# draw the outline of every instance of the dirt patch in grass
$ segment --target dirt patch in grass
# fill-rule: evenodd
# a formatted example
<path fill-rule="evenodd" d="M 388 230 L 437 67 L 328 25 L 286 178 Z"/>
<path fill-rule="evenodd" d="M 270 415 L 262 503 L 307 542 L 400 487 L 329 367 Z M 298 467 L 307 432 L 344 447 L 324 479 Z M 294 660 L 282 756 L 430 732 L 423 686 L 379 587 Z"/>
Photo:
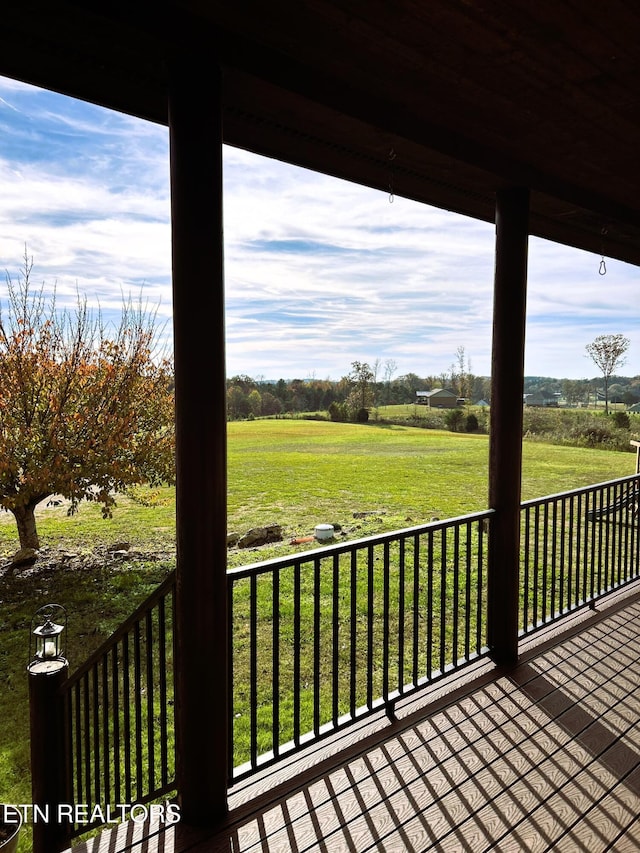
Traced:
<path fill-rule="evenodd" d="M 126 542 L 117 542 L 110 545 L 99 545 L 87 550 L 62 548 L 42 547 L 35 557 L 15 563 L 11 557 L 0 563 L 0 577 L 8 578 L 12 576 L 24 578 L 29 578 L 63 570 L 67 572 L 92 572 L 90 571 L 103 572 L 105 568 L 113 569 L 131 562 L 167 562 L 175 560 L 175 554 L 167 550 L 155 551 L 133 548 Z"/>

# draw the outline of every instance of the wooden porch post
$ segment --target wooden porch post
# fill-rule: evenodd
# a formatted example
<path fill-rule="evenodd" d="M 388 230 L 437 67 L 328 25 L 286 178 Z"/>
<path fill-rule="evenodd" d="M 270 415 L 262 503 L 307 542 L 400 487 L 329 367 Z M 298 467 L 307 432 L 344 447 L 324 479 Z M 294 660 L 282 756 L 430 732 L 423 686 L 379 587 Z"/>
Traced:
<path fill-rule="evenodd" d="M 27 669 L 29 689 L 31 770 L 32 778 L 32 802 L 48 819 L 33 821 L 32 853 L 53 853 L 68 848 L 70 824 L 57 818 L 60 806 L 69 802 L 65 773 L 66 764 L 65 741 L 65 705 L 59 689 L 69 675 L 69 667 L 66 660 L 57 658 L 50 660 L 33 660 Z"/>
<path fill-rule="evenodd" d="M 174 60 L 170 72 L 169 105 L 176 422 L 177 591 L 176 642 L 177 781 L 183 821 L 194 824 L 214 824 L 227 813 L 228 721 L 226 558 L 226 409 L 224 327 L 222 187 L 222 139 L 220 70 L 210 56 L 195 47 Z"/>
<path fill-rule="evenodd" d="M 490 526 L 488 581 L 488 622 L 489 644 L 493 658 L 500 663 L 516 663 L 518 654 L 519 559 L 524 363 L 529 204 L 529 190 L 521 188 L 511 188 L 498 191 L 496 201 L 496 242 L 494 295 L 489 483 L 489 505 L 496 511 Z"/>

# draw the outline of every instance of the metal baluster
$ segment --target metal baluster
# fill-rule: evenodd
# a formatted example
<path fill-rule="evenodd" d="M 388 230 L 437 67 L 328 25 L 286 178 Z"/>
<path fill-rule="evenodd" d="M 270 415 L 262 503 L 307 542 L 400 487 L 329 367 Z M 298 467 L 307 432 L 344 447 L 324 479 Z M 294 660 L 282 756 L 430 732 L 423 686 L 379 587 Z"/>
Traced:
<path fill-rule="evenodd" d="M 277 567 L 272 573 L 272 748 L 275 757 L 279 756 L 280 752 L 280 633 L 280 572 Z"/>

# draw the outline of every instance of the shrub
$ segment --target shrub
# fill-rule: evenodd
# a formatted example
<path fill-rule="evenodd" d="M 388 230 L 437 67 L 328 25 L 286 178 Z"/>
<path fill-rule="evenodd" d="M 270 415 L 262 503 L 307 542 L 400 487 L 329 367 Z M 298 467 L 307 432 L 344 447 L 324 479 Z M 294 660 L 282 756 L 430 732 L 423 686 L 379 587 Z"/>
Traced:
<path fill-rule="evenodd" d="M 587 446 L 594 447 L 599 445 L 606 444 L 611 440 L 611 433 L 605 426 L 600 426 L 592 425 L 582 430 L 579 435 L 585 440 Z"/>
<path fill-rule="evenodd" d="M 425 415 L 412 415 L 404 421 L 399 419 L 396 422 L 400 424 L 404 423 L 408 423 L 413 426 L 425 429 L 446 429 L 446 423 L 442 411 L 438 410 L 429 410 Z"/>
<path fill-rule="evenodd" d="M 446 412 L 445 419 L 447 427 L 450 431 L 456 432 L 461 430 L 464 417 L 463 411 L 459 409 L 451 409 Z"/>
<path fill-rule="evenodd" d="M 596 447 L 609 450 L 628 451 L 632 449 L 628 440 L 633 437 L 626 429 L 618 428 L 617 420 L 614 415 L 574 409 L 528 409 L 525 406 L 523 430 L 526 440 L 541 441 L 567 446 L 588 447 Z"/>
<path fill-rule="evenodd" d="M 356 414 L 355 419 L 358 423 L 364 423 L 368 422 L 369 418 L 369 412 L 367 408 L 362 407 L 357 410 Z"/>
<path fill-rule="evenodd" d="M 465 431 L 469 433 L 478 431 L 479 427 L 478 417 L 474 413 L 469 413 L 466 418 L 465 425 Z"/>
<path fill-rule="evenodd" d="M 523 433 L 531 435 L 540 435 L 556 431 L 559 425 L 559 412 L 536 407 L 525 407 L 523 414 Z"/>
<path fill-rule="evenodd" d="M 343 422 L 347 420 L 347 411 L 346 404 L 333 401 L 329 407 L 329 414 L 331 421 L 338 422 Z"/>
<path fill-rule="evenodd" d="M 619 411 L 613 412 L 613 421 L 616 427 L 620 429 L 630 429 L 630 420 L 629 415 L 625 412 Z"/>

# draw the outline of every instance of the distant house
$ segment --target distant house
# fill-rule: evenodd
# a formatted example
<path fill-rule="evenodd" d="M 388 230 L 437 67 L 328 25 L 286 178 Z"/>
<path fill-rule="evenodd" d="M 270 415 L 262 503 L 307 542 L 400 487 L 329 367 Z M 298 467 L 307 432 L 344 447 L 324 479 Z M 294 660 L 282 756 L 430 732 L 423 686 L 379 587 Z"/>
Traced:
<path fill-rule="evenodd" d="M 626 411 L 629 413 L 640 413 L 640 403 L 635 403 L 627 408 Z"/>
<path fill-rule="evenodd" d="M 526 406 L 533 407 L 558 407 L 558 398 L 556 394 L 547 394 L 543 392 L 534 392 L 536 393 L 525 394 L 523 397 L 523 401 Z"/>
<path fill-rule="evenodd" d="M 455 393 L 444 389 L 435 389 L 431 391 L 416 391 L 416 402 L 421 404 L 426 405 L 430 408 L 455 408 L 458 403 L 458 399 Z"/>

